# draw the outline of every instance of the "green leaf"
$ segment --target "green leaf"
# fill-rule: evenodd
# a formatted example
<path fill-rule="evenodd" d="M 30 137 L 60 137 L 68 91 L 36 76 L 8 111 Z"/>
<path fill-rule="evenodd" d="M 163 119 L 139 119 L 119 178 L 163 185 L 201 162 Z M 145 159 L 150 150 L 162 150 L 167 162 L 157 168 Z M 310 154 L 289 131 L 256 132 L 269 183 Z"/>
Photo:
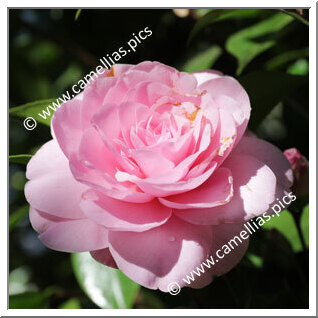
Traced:
<path fill-rule="evenodd" d="M 55 91 L 59 91 L 58 92 L 67 90 L 67 88 L 71 86 L 81 78 L 83 74 L 80 66 L 76 63 L 71 63 L 56 80 L 54 83 Z"/>
<path fill-rule="evenodd" d="M 26 293 L 25 293 L 14 295 L 9 296 L 9 309 L 43 309 L 48 308 L 47 304 L 48 300 L 48 293 L 44 292 L 28 292 Z"/>
<path fill-rule="evenodd" d="M 208 13 L 214 9 L 195 9 L 195 12 L 198 18 L 200 18 Z"/>
<path fill-rule="evenodd" d="M 20 106 L 14 107 L 9 109 L 9 115 L 13 117 L 22 118 L 33 117 L 36 121 L 45 125 L 50 126 L 50 123 L 54 110 L 50 108 L 48 110 L 47 107 L 50 106 L 54 101 L 56 104 L 56 99 L 49 99 L 45 100 L 41 100 L 25 104 Z M 46 115 L 42 112 L 45 111 L 50 113 L 50 115 Z M 39 114 L 40 113 L 43 117 L 47 117 L 46 118 L 42 118 Z"/>
<path fill-rule="evenodd" d="M 72 254 L 71 259 L 74 272 L 78 282 L 81 287 L 92 301 L 101 308 L 119 308 L 123 309 L 128 308 L 132 308 L 135 299 L 140 288 L 140 286 L 128 278 L 119 270 L 108 267 L 94 260 L 89 253 L 80 253 L 76 254 Z"/>
<path fill-rule="evenodd" d="M 26 154 L 21 154 L 19 155 L 9 155 L 9 161 L 10 163 L 27 164 L 28 162 L 32 157 L 32 155 Z"/>
<path fill-rule="evenodd" d="M 25 266 L 21 266 L 21 267 L 16 268 L 9 273 L 9 296 L 28 292 L 32 292 L 37 291 L 37 288 L 35 284 L 31 282 L 30 281 L 31 276 L 31 272 L 29 268 Z"/>
<path fill-rule="evenodd" d="M 247 257 L 256 268 L 261 268 L 263 265 L 263 261 L 261 257 L 255 254 L 249 253 L 248 252 Z"/>
<path fill-rule="evenodd" d="M 218 46 L 214 45 L 202 52 L 201 52 L 193 57 L 186 63 L 182 69 L 183 71 L 188 72 L 193 72 L 208 69 L 214 64 L 221 54 L 222 53 L 222 49 Z"/>
<path fill-rule="evenodd" d="M 281 9 L 281 11 L 288 15 L 292 16 L 295 19 L 299 21 L 308 26 L 309 26 L 309 22 L 306 20 L 300 15 L 295 12 L 287 11 L 288 10 Z"/>
<path fill-rule="evenodd" d="M 301 242 L 298 233 L 297 228 L 292 215 L 291 214 L 288 210 L 283 210 L 279 215 L 279 216 L 272 217 L 272 219 L 268 222 L 266 222 L 263 226 L 264 229 L 269 229 L 267 230 L 275 229 L 279 231 L 289 242 L 295 252 L 298 252 L 302 250 Z"/>
<path fill-rule="evenodd" d="M 81 305 L 79 300 L 76 298 L 72 298 L 68 300 L 63 303 L 59 306 L 59 309 L 81 309 Z"/>
<path fill-rule="evenodd" d="M 25 216 L 28 214 L 29 209 L 29 205 L 25 205 L 23 206 L 14 212 L 9 215 L 9 232 L 11 232 L 16 224 Z"/>
<path fill-rule="evenodd" d="M 303 210 L 300 221 L 300 225 L 304 239 L 306 246 L 309 247 L 309 205 L 307 205 Z"/>
<path fill-rule="evenodd" d="M 282 13 L 278 13 L 271 17 L 254 25 L 239 31 L 236 33 L 230 36 L 226 42 L 226 50 L 238 59 L 237 75 L 241 74 L 245 67 L 257 56 L 272 47 L 276 44 L 276 40 L 273 38 L 266 40 L 260 40 L 260 38 L 274 34 L 283 28 L 291 22 L 293 18 L 289 16 Z"/>
<path fill-rule="evenodd" d="M 296 76 L 280 72 L 258 71 L 259 72 L 250 73 L 240 78 L 239 81 L 246 90 L 249 96 L 252 108 L 251 119 L 248 126 L 252 129 L 256 129 L 259 125 L 277 104 L 287 98 L 289 95 L 308 82 L 307 77 L 301 76 Z"/>
<path fill-rule="evenodd" d="M 200 31 L 207 26 L 217 22 L 219 21 L 231 19 L 238 19 L 253 18 L 264 12 L 264 10 L 256 9 L 235 9 L 231 10 L 227 9 L 213 9 L 198 20 L 194 26 L 189 36 L 188 43 L 188 45 L 199 32 Z"/>
<path fill-rule="evenodd" d="M 309 71 L 309 64 L 307 60 L 305 59 L 299 59 L 294 63 L 287 69 L 287 73 L 294 75 L 308 75 Z"/>
<path fill-rule="evenodd" d="M 276 56 L 270 60 L 266 63 L 266 68 L 269 70 L 273 70 L 283 66 L 287 64 L 287 63 L 297 59 L 300 58 L 308 57 L 309 56 L 309 52 L 308 47 L 299 50 L 295 50 L 284 52 L 283 53 Z"/>
<path fill-rule="evenodd" d="M 78 9 L 76 12 L 74 20 L 77 21 L 81 13 L 82 9 Z"/>

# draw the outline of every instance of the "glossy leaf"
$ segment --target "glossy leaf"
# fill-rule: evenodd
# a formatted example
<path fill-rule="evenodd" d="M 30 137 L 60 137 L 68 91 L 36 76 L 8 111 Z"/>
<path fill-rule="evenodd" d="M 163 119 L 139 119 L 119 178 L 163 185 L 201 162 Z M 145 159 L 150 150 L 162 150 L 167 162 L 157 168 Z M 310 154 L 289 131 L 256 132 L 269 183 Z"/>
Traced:
<path fill-rule="evenodd" d="M 9 232 L 13 230 L 14 226 L 23 218 L 28 214 L 29 209 L 29 205 L 26 204 L 14 212 L 9 215 Z"/>
<path fill-rule="evenodd" d="M 23 164 L 27 164 L 28 162 L 32 157 L 32 155 L 26 154 L 21 154 L 19 155 L 10 155 L 9 158 L 9 162 L 12 163 Z"/>
<path fill-rule="evenodd" d="M 209 48 L 191 58 L 184 66 L 182 70 L 186 72 L 193 72 L 208 69 L 215 63 L 220 56 L 222 52 L 221 48 L 218 46 L 213 46 Z"/>
<path fill-rule="evenodd" d="M 73 269 L 78 282 L 81 287 L 92 301 L 101 308 L 119 308 L 123 309 L 128 308 L 132 308 L 135 299 L 139 290 L 140 286 L 128 278 L 119 270 L 108 267 L 94 260 L 89 253 L 79 253 L 71 255 Z"/>
<path fill-rule="evenodd" d="M 307 205 L 303 210 L 300 221 L 300 225 L 304 239 L 306 246 L 309 247 L 309 205 Z"/>
<path fill-rule="evenodd" d="M 263 265 L 263 261 L 261 257 L 255 254 L 249 253 L 248 252 L 247 257 L 252 264 L 257 268 L 261 268 Z"/>
<path fill-rule="evenodd" d="M 47 107 L 50 106 L 54 101 L 56 104 L 56 99 L 48 99 L 46 100 L 41 100 L 25 104 L 20 106 L 14 107 L 9 109 L 9 115 L 12 117 L 22 118 L 24 119 L 28 117 L 33 117 L 36 121 L 45 125 L 49 126 L 54 110 L 50 108 L 47 111 Z M 49 112 L 50 114 L 46 116 L 43 113 L 43 111 Z M 47 118 L 42 118 L 39 114 L 39 112 L 42 116 L 46 117 Z"/>
<path fill-rule="evenodd" d="M 258 126 L 278 103 L 282 101 L 297 89 L 307 83 L 307 77 L 290 75 L 285 73 L 276 72 L 258 71 L 239 78 L 240 82 L 246 90 L 249 96 L 251 102 L 252 110 L 251 118 L 248 126 L 252 129 L 258 128 Z"/>
<path fill-rule="evenodd" d="M 61 309 L 81 309 L 81 305 L 79 300 L 76 298 L 72 298 L 68 300 L 63 303 L 58 307 Z"/>
<path fill-rule="evenodd" d="M 288 210 L 283 210 L 277 217 L 274 213 L 273 215 L 274 215 L 270 221 L 266 222 L 263 226 L 264 229 L 269 229 L 267 230 L 275 229 L 279 231 L 289 242 L 295 252 L 301 251 L 302 249 L 301 242 L 298 233 L 297 228 L 292 215 L 291 214 Z"/>
<path fill-rule="evenodd" d="M 287 69 L 287 73 L 294 75 L 308 75 L 309 71 L 309 64 L 307 60 L 305 59 L 299 59 L 294 63 Z"/>
<path fill-rule="evenodd" d="M 203 9 L 195 9 L 196 17 L 197 15 L 200 19 L 202 17 L 211 11 L 216 10 L 214 9 L 207 9 L 201 8 Z"/>
<path fill-rule="evenodd" d="M 273 70 L 284 66 L 289 62 L 293 61 L 299 58 L 301 58 L 308 57 L 309 53 L 309 52 L 308 48 L 303 48 L 303 49 L 284 52 L 278 55 L 277 55 L 266 63 L 266 68 L 269 70 Z"/>
<path fill-rule="evenodd" d="M 25 266 L 21 266 L 21 267 L 16 268 L 9 273 L 9 294 L 10 296 L 28 292 L 32 292 L 37 291 L 37 289 L 36 285 L 31 282 L 30 283 L 31 276 L 31 272 L 29 267 Z"/>
<path fill-rule="evenodd" d="M 239 31 L 235 33 L 229 37 L 226 43 L 226 50 L 238 59 L 237 75 L 241 74 L 245 67 L 257 56 L 272 47 L 276 44 L 276 40 L 273 38 L 261 41 L 263 40 L 259 38 L 274 34 L 289 24 L 294 19 L 289 16 L 282 13 L 279 13 L 271 17 L 254 25 Z"/>
<path fill-rule="evenodd" d="M 238 19 L 253 18 L 264 12 L 264 10 L 256 9 L 235 9 L 231 10 L 227 9 L 214 9 L 209 12 L 199 19 L 193 28 L 190 34 L 188 41 L 189 44 L 193 39 L 201 30 L 207 26 L 217 22 L 219 21 L 231 19 Z"/>
<path fill-rule="evenodd" d="M 305 19 L 299 14 L 295 12 L 290 11 L 282 9 L 281 11 L 288 15 L 292 16 L 295 19 L 299 21 L 308 26 L 309 26 L 309 22 Z"/>
<path fill-rule="evenodd" d="M 41 292 L 28 292 L 9 296 L 9 309 L 44 309 L 48 308 L 49 297 L 51 296 L 52 292 L 53 291 L 49 288 Z"/>

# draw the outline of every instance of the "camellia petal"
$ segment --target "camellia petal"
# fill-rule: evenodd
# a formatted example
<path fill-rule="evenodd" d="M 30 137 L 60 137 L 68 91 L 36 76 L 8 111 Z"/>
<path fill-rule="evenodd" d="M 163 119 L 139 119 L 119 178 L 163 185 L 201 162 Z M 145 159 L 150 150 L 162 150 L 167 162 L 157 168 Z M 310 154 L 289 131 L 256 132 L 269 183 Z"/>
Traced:
<path fill-rule="evenodd" d="M 84 194 L 80 206 L 88 218 L 89 218 L 96 223 L 105 226 L 108 230 L 128 231 L 144 231 L 154 227 L 157 227 L 165 223 L 171 216 L 172 209 L 161 204 L 155 199 L 149 202 L 141 204 L 137 204 L 129 202 L 125 202 L 111 198 L 96 191 L 90 190 Z"/>
<path fill-rule="evenodd" d="M 25 195 L 28 202 L 33 208 L 58 217 L 74 219 L 83 218 L 84 215 L 78 206 L 82 193 L 87 190 L 86 186 L 76 181 L 72 175 L 68 165 L 67 159 L 63 154 L 55 141 L 50 141 L 39 150 L 30 161 L 27 167 L 27 177 L 31 179 L 25 184 Z"/>
<path fill-rule="evenodd" d="M 195 224 L 214 225 L 225 223 L 243 222 L 255 216 L 261 215 L 269 209 L 270 205 L 276 198 L 276 191 L 278 191 L 277 180 L 272 170 L 265 164 L 253 157 L 245 155 L 233 155 L 225 161 L 222 167 L 225 167 L 231 171 L 233 177 L 234 195 L 228 204 L 206 209 L 190 209 L 182 211 L 177 211 L 173 213 L 182 219 Z"/>
<path fill-rule="evenodd" d="M 109 248 L 105 248 L 103 249 L 92 251 L 90 252 L 91 256 L 97 261 L 103 264 L 116 269 L 118 268 L 109 250 Z"/>
<path fill-rule="evenodd" d="M 55 250 L 67 252 L 82 252 L 100 249 L 104 248 L 108 246 L 108 231 L 103 227 L 96 224 L 88 219 L 83 219 L 81 220 L 73 220 L 64 222 L 60 222 L 50 226 L 47 230 L 40 234 L 39 239 L 47 246 Z"/>
<path fill-rule="evenodd" d="M 211 227 L 194 225 L 184 222 L 175 218 L 171 218 L 168 222 L 161 226 L 141 233 L 112 231 L 109 233 L 110 251 L 116 263 L 123 273 L 138 283 L 149 288 L 154 289 L 158 288 L 163 291 L 167 291 L 170 283 L 176 281 L 186 285 L 182 278 L 202 262 L 208 255 L 211 247 L 212 237 Z"/>
<path fill-rule="evenodd" d="M 209 179 L 200 186 L 188 192 L 168 197 L 158 199 L 163 204 L 172 208 L 181 210 L 185 209 L 196 208 L 208 208 L 223 205 L 229 202 L 233 195 L 233 180 L 230 169 L 219 168 Z"/>

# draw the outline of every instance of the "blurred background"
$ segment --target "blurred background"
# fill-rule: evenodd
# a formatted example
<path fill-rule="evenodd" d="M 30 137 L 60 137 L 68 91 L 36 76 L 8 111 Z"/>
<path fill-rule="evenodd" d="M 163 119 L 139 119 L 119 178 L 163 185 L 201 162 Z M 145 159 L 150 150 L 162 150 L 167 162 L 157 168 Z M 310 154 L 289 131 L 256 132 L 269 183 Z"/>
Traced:
<path fill-rule="evenodd" d="M 308 29 L 308 10 L 226 9 L 171 10 L 127 9 L 9 9 L 9 155 L 33 154 L 40 146 L 51 138 L 49 127 L 39 123 L 35 130 L 28 131 L 23 126 L 26 108 L 15 108 L 30 102 L 58 97 L 99 64 L 99 59 L 125 45 L 132 35 L 148 26 L 153 34 L 145 40 L 132 52 L 123 57 L 119 62 L 136 64 L 145 60 L 159 61 L 184 71 L 194 71 L 212 68 L 237 78 L 248 91 L 252 105 L 252 115 L 249 128 L 260 137 L 272 142 L 282 150 L 296 146 L 307 159 L 309 146 L 308 55 L 309 36 Z M 266 224 L 251 238 L 248 252 L 238 266 L 229 273 L 216 279 L 211 285 L 199 290 L 185 289 L 177 296 L 146 289 L 133 283 L 117 271 L 99 267 L 84 255 L 71 255 L 47 249 L 37 238 L 37 234 L 30 226 L 24 191 L 26 158 L 10 158 L 9 173 L 9 259 L 10 275 L 9 280 L 10 308 L 308 308 L 308 226 L 309 222 L 308 195 L 303 196 L 277 219 Z M 91 286 L 84 279 L 84 275 L 92 275 Z"/>

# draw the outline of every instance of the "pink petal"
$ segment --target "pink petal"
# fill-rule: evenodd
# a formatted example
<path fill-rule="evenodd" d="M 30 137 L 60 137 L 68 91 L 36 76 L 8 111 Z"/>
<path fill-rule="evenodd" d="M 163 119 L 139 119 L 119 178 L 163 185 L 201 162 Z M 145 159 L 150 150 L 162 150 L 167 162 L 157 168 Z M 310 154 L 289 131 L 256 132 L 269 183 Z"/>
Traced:
<path fill-rule="evenodd" d="M 167 73 L 175 73 L 176 71 L 176 69 L 166 65 L 159 62 L 153 61 L 155 62 L 149 61 L 145 61 L 133 66 L 133 70 L 135 71 L 136 70 L 142 71 L 148 73 L 152 73 L 154 74 L 160 71 L 161 70 Z"/>
<path fill-rule="evenodd" d="M 231 241 L 231 243 L 234 248 L 231 253 L 227 255 L 215 265 L 213 269 L 215 275 L 218 276 L 225 274 L 237 265 L 246 252 L 249 242 L 249 238 L 243 240 L 240 234 L 242 230 L 246 231 L 247 235 L 243 235 L 243 237 L 247 237 L 249 233 L 245 227 L 244 228 L 244 223 L 234 223 L 232 224 L 223 224 L 212 227 L 214 237 L 211 254 L 213 255 L 218 249 L 222 249 L 223 245 Z M 235 239 L 238 244 L 237 246 L 230 240 Z M 237 236 L 241 237 L 241 242 L 235 237 Z"/>
<path fill-rule="evenodd" d="M 147 81 L 156 82 L 162 83 L 166 85 L 171 85 L 172 76 L 177 74 L 177 70 L 169 66 L 156 62 L 145 61 L 134 66 L 130 71 L 125 74 L 124 79 L 129 87 L 133 87 L 139 83 L 143 81 Z"/>
<path fill-rule="evenodd" d="M 25 186 L 25 195 L 27 200 L 33 208 L 53 215 L 58 217 L 74 219 L 82 218 L 84 216 L 78 206 L 82 194 L 87 188 L 86 186 L 76 181 L 73 177 L 68 166 L 66 157 L 63 155 L 56 142 L 52 140 L 44 145 L 33 157 L 30 161 L 27 167 L 27 177 L 31 179 Z"/>
<path fill-rule="evenodd" d="M 71 219 L 60 218 L 37 210 L 31 207 L 30 206 L 29 215 L 29 216 L 31 224 L 35 231 L 39 233 L 41 233 L 47 230 L 49 226 L 50 226 L 57 223 L 58 222 L 68 221 Z"/>
<path fill-rule="evenodd" d="M 219 109 L 219 116 L 218 125 L 214 135 L 213 135 L 209 149 L 201 159 L 202 161 L 209 157 L 209 156 L 213 155 L 213 158 L 220 166 L 227 157 L 231 152 L 235 141 L 237 137 L 237 132 L 235 124 L 233 117 L 231 113 L 224 109 Z"/>
<path fill-rule="evenodd" d="M 52 121 L 52 126 L 53 134 L 56 138 L 62 150 L 67 157 L 72 153 L 77 151 L 78 146 L 82 135 L 83 126 L 82 124 L 81 113 L 82 101 L 77 99 L 73 99 L 69 101 L 61 105 L 61 106 L 54 114 Z"/>
<path fill-rule="evenodd" d="M 197 84 L 198 86 L 212 79 L 218 78 L 222 76 L 223 75 L 221 72 L 214 70 L 206 70 L 202 71 L 194 72 L 192 74 L 194 75 L 196 79 L 198 84 Z"/>
<path fill-rule="evenodd" d="M 163 291 L 167 291 L 168 285 L 172 282 L 179 282 L 183 287 L 186 283 L 182 281 L 183 277 L 201 263 L 207 256 L 211 248 L 212 236 L 212 232 L 210 227 L 192 225 L 172 217 L 168 222 L 161 226 L 141 233 L 110 231 L 109 236 L 110 250 L 118 267 L 126 275 L 138 283 L 148 288 L 154 289 L 158 288 Z"/>
<path fill-rule="evenodd" d="M 113 156 L 112 152 L 106 147 L 97 131 L 93 128 L 89 128 L 84 132 L 80 143 L 78 152 L 79 154 L 79 160 L 86 163 L 102 172 L 106 172 L 108 175 L 113 176 L 115 175 L 117 168 L 116 170 L 117 163 Z"/>
<path fill-rule="evenodd" d="M 97 223 L 104 226 L 108 229 L 118 231 L 134 231 L 138 232 L 147 230 L 151 228 L 159 226 L 166 222 L 171 217 L 171 208 L 166 207 L 155 200 L 146 203 L 140 204 L 125 202 L 113 199 L 98 192 L 90 190 L 83 195 L 83 199 L 80 206 L 88 218 Z"/>
<path fill-rule="evenodd" d="M 123 137 L 127 145 L 132 148 L 132 144 L 130 140 L 130 133 L 131 127 L 135 127 L 141 120 L 145 120 L 151 116 L 151 112 L 149 108 L 145 105 L 139 103 L 133 102 L 124 102 L 119 105 L 118 110 L 118 117 Z"/>
<path fill-rule="evenodd" d="M 252 156 L 258 159 L 264 163 L 269 166 L 276 176 L 278 182 L 282 184 L 282 186 L 288 188 L 292 186 L 293 182 L 293 173 L 290 164 L 284 155 L 281 150 L 276 147 L 268 142 L 254 137 L 255 136 L 243 136 L 233 153 L 238 154 L 243 154 Z"/>
<path fill-rule="evenodd" d="M 144 149 L 138 149 L 136 150 L 131 150 L 132 157 L 136 162 L 146 177 L 155 177 L 169 172 L 175 167 L 174 163 L 167 159 L 162 155 L 150 150 Z"/>
<path fill-rule="evenodd" d="M 239 140 L 244 133 L 250 116 L 250 110 L 251 110 L 249 98 L 246 92 L 242 86 L 233 78 L 227 76 L 223 76 L 205 82 L 198 87 L 201 89 L 207 90 L 208 94 L 213 98 L 219 108 L 225 109 L 232 114 L 236 122 L 238 135 L 237 140 Z"/>
<path fill-rule="evenodd" d="M 91 127 L 91 119 L 95 112 L 102 106 L 105 93 L 115 84 L 109 79 L 105 82 L 104 79 L 98 79 L 99 85 L 94 81 L 92 85 L 88 85 L 82 93 L 83 94 L 81 108 L 81 115 L 82 131 L 90 127 Z M 101 82 L 103 82 L 103 88 L 100 87 Z"/>
<path fill-rule="evenodd" d="M 178 75 L 177 80 L 175 80 L 173 84 L 174 88 L 178 93 L 183 94 L 187 94 L 192 92 L 196 89 L 197 85 L 197 81 L 195 76 L 194 75 L 190 73 L 180 72 Z"/>
<path fill-rule="evenodd" d="M 70 158 L 70 168 L 75 179 L 79 182 L 87 185 L 90 187 L 96 187 L 102 190 L 106 189 L 110 189 L 114 187 L 125 189 L 124 186 L 117 184 L 119 183 L 106 173 L 104 173 L 97 169 L 95 167 L 88 163 L 85 164 L 80 161 L 77 155 L 73 154 Z"/>
<path fill-rule="evenodd" d="M 64 171 L 68 169 L 68 161 L 67 159 L 61 150 L 56 140 L 52 139 L 44 144 L 36 153 L 28 163 L 26 169 L 26 177 L 29 179 L 33 179 L 38 178 L 53 171 L 59 170 Z M 54 158 L 54 160 L 51 159 Z"/>
<path fill-rule="evenodd" d="M 118 77 L 119 77 L 130 71 L 134 66 L 135 65 L 129 64 L 123 64 L 117 63 L 112 66 L 113 70 L 113 76 Z"/>
<path fill-rule="evenodd" d="M 142 179 L 128 174 L 122 173 L 123 180 L 124 180 L 136 183 L 144 192 L 157 197 L 172 195 L 188 191 L 202 184 L 213 172 L 216 166 L 216 162 L 210 162 L 207 167 L 206 171 L 200 175 L 186 180 L 182 180 L 188 172 L 191 166 L 195 161 L 209 146 L 211 139 L 211 125 L 206 125 L 202 135 L 198 150 L 193 154 L 187 157 L 175 167 L 165 174 L 159 176 Z"/>
<path fill-rule="evenodd" d="M 164 179 L 162 183 L 156 183 L 146 179 L 142 180 L 137 180 L 136 183 L 143 191 L 157 197 L 163 197 L 177 194 L 189 191 L 199 186 L 207 180 L 211 176 L 214 171 L 216 167 L 216 163 L 212 162 L 206 171 L 202 174 L 196 177 L 185 180 L 172 183 L 164 183 Z"/>
<path fill-rule="evenodd" d="M 125 94 L 123 101 L 125 102 L 129 101 L 132 102 L 136 102 L 145 105 L 149 106 L 148 90 L 148 86 L 151 85 L 151 82 L 140 82 L 139 84 L 135 85 L 131 88 L 128 90 L 127 94 Z"/>
<path fill-rule="evenodd" d="M 249 234 L 243 223 L 235 223 L 231 224 L 225 224 L 214 226 L 212 228 L 213 237 L 212 246 L 208 259 L 212 261 L 210 257 L 211 255 L 215 265 L 210 264 L 210 268 L 204 265 L 199 267 L 204 269 L 204 274 L 199 277 L 195 275 L 192 276 L 196 279 L 191 284 L 191 288 L 201 288 L 210 284 L 214 277 L 225 274 L 238 264 L 246 252 L 248 247 L 249 240 L 248 235 Z M 240 236 L 242 230 L 248 233 L 243 235 L 244 239 Z M 205 264 L 209 265 L 208 261 L 204 261 Z M 220 259 L 216 253 L 222 257 Z M 223 252 L 226 250 L 228 254 Z M 228 249 L 231 251 L 228 253 Z"/>
<path fill-rule="evenodd" d="M 188 192 L 176 195 L 158 199 L 163 204 L 169 207 L 176 209 L 205 208 L 209 208 L 214 207 L 221 205 L 227 204 L 233 196 L 233 182 L 230 170 L 225 168 L 218 168 L 214 173 L 207 181 L 200 186 Z"/>
<path fill-rule="evenodd" d="M 154 198 L 152 195 L 148 194 L 138 191 L 136 185 L 132 184 L 128 186 L 124 183 L 118 182 L 106 173 L 101 172 L 92 167 L 88 167 L 81 163 L 74 154 L 70 159 L 70 166 L 74 176 L 80 182 L 86 184 L 92 188 L 102 192 L 111 197 L 120 200 L 130 202 L 141 203 L 150 201 Z"/>
<path fill-rule="evenodd" d="M 91 221 L 87 219 L 80 220 L 75 220 L 64 222 L 60 222 L 55 224 L 51 226 L 44 232 L 40 234 L 39 239 L 48 247 L 55 250 L 67 252 L 82 252 L 101 249 L 108 246 L 108 231 L 103 227 L 98 225 Z"/>
<path fill-rule="evenodd" d="M 124 96 L 123 101 L 128 101 L 140 103 L 151 107 L 157 100 L 163 96 L 169 96 L 173 93 L 170 87 L 161 83 L 148 81 L 142 81 L 136 85 L 133 85 Z"/>
<path fill-rule="evenodd" d="M 191 153 L 191 149 L 193 144 L 193 132 L 191 131 L 182 136 L 176 140 L 171 139 L 166 141 L 160 142 L 159 144 L 146 148 L 149 150 L 159 154 L 167 159 L 177 165 Z"/>
<path fill-rule="evenodd" d="M 124 191 L 120 190 L 116 190 L 110 189 L 112 190 L 105 190 L 105 195 L 106 195 L 112 198 L 126 202 L 139 203 L 144 203 L 152 201 L 155 197 L 153 195 L 142 192 L 135 190 L 128 189 Z"/>
<path fill-rule="evenodd" d="M 128 86 L 126 84 L 124 80 L 114 78 L 115 79 L 115 84 L 110 87 L 106 93 L 105 93 L 102 105 L 107 104 L 118 104 L 122 102 L 124 97 L 128 90 Z M 113 78 L 109 78 L 109 79 L 113 79 Z"/>
<path fill-rule="evenodd" d="M 94 116 L 92 119 L 92 123 L 93 125 L 101 136 L 103 141 L 108 148 L 111 152 L 114 159 L 127 171 L 132 173 L 136 173 L 136 168 L 127 160 L 122 155 L 117 149 L 118 145 L 114 141 L 120 137 L 121 133 L 121 124 L 119 120 L 118 113 L 118 106 L 114 104 L 105 104 Z"/>
<path fill-rule="evenodd" d="M 230 202 L 224 205 L 212 208 L 202 209 L 190 209 L 182 211 L 176 211 L 173 213 L 182 219 L 195 224 L 214 225 L 225 223 L 243 222 L 249 219 L 262 214 L 269 209 L 271 203 L 275 200 L 278 189 L 275 175 L 269 167 L 253 157 L 244 155 L 233 155 L 224 162 L 222 166 L 229 169 L 232 173 L 233 177 L 234 195 Z"/>
<path fill-rule="evenodd" d="M 96 261 L 101 263 L 105 265 L 116 269 L 118 268 L 109 250 L 109 248 L 105 248 L 103 249 L 92 251 L 90 253 L 91 255 Z"/>
<path fill-rule="evenodd" d="M 106 144 L 111 147 L 114 139 L 118 138 L 121 131 L 120 126 L 121 125 L 118 116 L 117 104 L 104 104 L 100 109 L 92 118 L 92 125 L 96 127 L 97 131 L 99 132 L 103 139 Z"/>
<path fill-rule="evenodd" d="M 191 166 L 194 162 L 207 148 L 211 139 L 209 126 L 207 126 L 201 140 L 200 147 L 195 153 L 187 157 L 182 161 L 175 167 L 166 171 L 169 171 L 157 176 L 147 177 L 149 178 L 142 179 L 133 174 L 120 171 L 117 172 L 116 175 L 117 180 L 124 181 L 129 181 L 137 184 L 144 185 L 150 185 L 152 188 L 152 184 L 156 184 L 157 186 L 161 184 L 168 184 L 175 183 L 181 180 L 185 177 Z M 152 149 L 152 147 L 145 148 L 147 154 L 151 152 L 146 149 Z M 159 158 L 159 155 L 153 154 L 154 159 Z M 206 168 L 212 164 L 209 162 Z M 163 162 L 166 158 L 162 158 Z M 141 167 L 144 163 L 140 163 Z M 131 152 L 134 153 L 133 149 Z M 170 163 L 167 164 L 170 165 Z"/>

